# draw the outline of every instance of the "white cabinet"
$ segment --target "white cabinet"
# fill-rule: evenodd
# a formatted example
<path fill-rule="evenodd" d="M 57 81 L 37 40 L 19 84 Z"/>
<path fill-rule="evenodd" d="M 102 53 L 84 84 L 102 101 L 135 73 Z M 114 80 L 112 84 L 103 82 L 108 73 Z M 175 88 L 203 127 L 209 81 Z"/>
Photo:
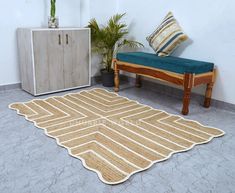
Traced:
<path fill-rule="evenodd" d="M 39 95 L 82 87 L 90 86 L 91 81 L 90 72 L 91 67 L 90 64 L 90 29 L 86 28 L 77 28 L 69 29 L 71 28 L 59 29 L 29 29 L 23 28 L 18 30 L 18 40 L 19 58 L 21 73 L 22 88 L 26 91 L 34 95 Z"/>

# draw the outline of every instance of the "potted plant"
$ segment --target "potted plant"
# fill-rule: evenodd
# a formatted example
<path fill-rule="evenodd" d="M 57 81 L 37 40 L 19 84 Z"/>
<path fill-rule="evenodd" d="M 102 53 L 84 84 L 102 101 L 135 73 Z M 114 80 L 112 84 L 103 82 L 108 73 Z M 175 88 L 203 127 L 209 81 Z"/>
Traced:
<path fill-rule="evenodd" d="M 48 27 L 51 28 L 58 28 L 59 24 L 58 18 L 56 16 L 56 0 L 52 0 L 50 1 L 51 3 L 50 16 L 48 22 Z"/>
<path fill-rule="evenodd" d="M 97 23 L 96 19 L 92 19 L 89 23 L 88 27 L 91 29 L 91 37 L 93 50 L 102 56 L 102 60 L 103 68 L 101 69 L 101 73 L 103 86 L 110 87 L 114 86 L 114 72 L 112 62 L 113 58 L 115 58 L 117 53 L 119 49 L 125 46 L 132 47 L 130 48 L 135 48 L 143 46 L 142 44 L 136 41 L 129 40 L 124 37 L 128 34 L 128 28 L 126 24 L 121 22 L 121 20 L 124 16 L 126 14 L 116 14 L 110 18 L 106 26 L 100 25 Z"/>

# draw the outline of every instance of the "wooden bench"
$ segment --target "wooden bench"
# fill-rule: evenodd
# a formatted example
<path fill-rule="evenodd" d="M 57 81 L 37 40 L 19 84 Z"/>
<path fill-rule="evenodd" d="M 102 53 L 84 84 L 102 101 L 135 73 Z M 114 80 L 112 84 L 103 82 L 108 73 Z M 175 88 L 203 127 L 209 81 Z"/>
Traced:
<path fill-rule="evenodd" d="M 131 52 L 127 53 L 121 53 L 117 54 L 117 58 L 113 60 L 114 64 L 115 76 L 115 92 L 119 92 L 119 70 L 125 71 L 136 74 L 136 86 L 141 88 L 141 76 L 145 76 L 161 80 L 172 83 L 178 85 L 183 86 L 184 90 L 183 103 L 182 114 L 186 116 L 189 112 L 189 108 L 190 98 L 192 88 L 202 84 L 207 84 L 205 96 L 204 107 L 209 108 L 211 100 L 212 90 L 215 80 L 215 71 L 213 63 L 192 60 L 169 56 L 167 57 L 158 57 L 157 55 L 148 53 L 140 52 Z"/>

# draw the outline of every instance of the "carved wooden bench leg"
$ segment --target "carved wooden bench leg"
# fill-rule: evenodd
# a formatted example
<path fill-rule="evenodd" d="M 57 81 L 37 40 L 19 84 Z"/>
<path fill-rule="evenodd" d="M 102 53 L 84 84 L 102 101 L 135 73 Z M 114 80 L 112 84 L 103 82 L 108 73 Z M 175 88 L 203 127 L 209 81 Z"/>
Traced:
<path fill-rule="evenodd" d="M 212 80 L 211 82 L 207 84 L 207 86 L 205 94 L 204 106 L 205 108 L 209 108 L 211 103 L 212 92 L 215 81 L 216 75 L 216 69 L 214 69 L 213 72 Z"/>
<path fill-rule="evenodd" d="M 184 115 L 188 115 L 189 111 L 189 107 L 191 94 L 193 79 L 193 74 L 185 74 L 184 77 L 184 92 L 183 103 L 182 114 Z"/>
<path fill-rule="evenodd" d="M 119 77 L 119 71 L 117 67 L 117 65 L 115 62 L 115 70 L 114 68 L 115 72 L 114 71 L 115 75 L 114 80 L 115 86 L 114 91 L 117 92 L 119 92 L 119 82 L 120 84 Z"/>
<path fill-rule="evenodd" d="M 214 83 L 212 82 L 213 83 L 208 83 L 207 86 L 205 95 L 204 106 L 205 108 L 209 108 L 211 103 L 212 90 L 213 88 Z"/>
<path fill-rule="evenodd" d="M 136 75 L 136 80 L 135 85 L 138 89 L 139 88 L 142 86 L 141 80 L 141 76 L 137 74 Z"/>

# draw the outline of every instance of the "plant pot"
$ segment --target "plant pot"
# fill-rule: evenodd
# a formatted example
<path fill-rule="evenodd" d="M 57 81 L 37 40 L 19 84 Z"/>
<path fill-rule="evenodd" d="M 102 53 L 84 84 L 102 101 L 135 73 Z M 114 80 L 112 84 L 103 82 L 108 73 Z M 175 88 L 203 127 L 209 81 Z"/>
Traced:
<path fill-rule="evenodd" d="M 58 28 L 59 26 L 59 21 L 58 17 L 49 17 L 48 20 L 48 27 L 51 28 Z"/>
<path fill-rule="evenodd" d="M 104 87 L 113 87 L 114 85 L 114 72 L 113 70 L 109 72 L 105 69 L 102 69 L 101 71 L 102 83 Z"/>

